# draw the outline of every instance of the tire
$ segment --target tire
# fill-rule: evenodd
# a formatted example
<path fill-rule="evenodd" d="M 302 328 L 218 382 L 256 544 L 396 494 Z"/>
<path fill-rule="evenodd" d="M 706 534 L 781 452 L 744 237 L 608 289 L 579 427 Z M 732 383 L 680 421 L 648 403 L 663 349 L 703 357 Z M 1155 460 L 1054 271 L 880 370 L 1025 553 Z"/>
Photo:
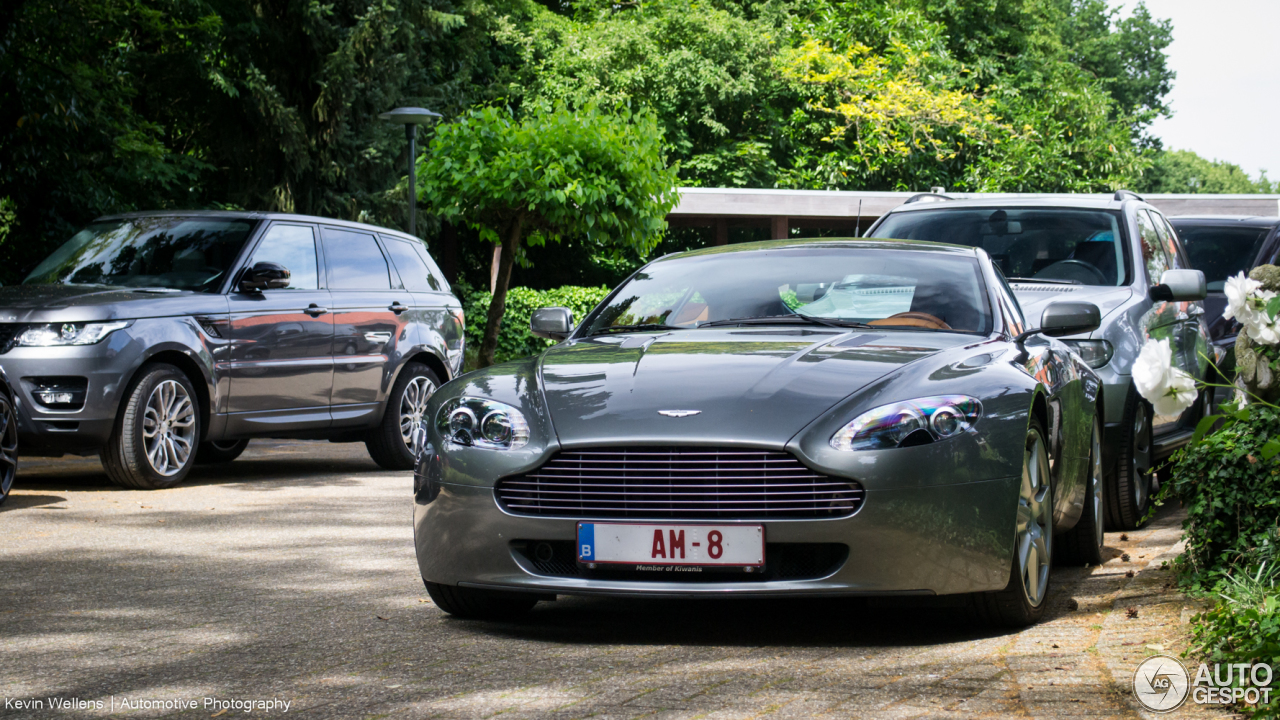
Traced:
<path fill-rule="evenodd" d="M 538 601 L 538 597 L 530 594 L 476 589 L 445 585 L 424 581 L 427 590 L 434 603 L 445 612 L 460 618 L 484 620 L 507 620 L 517 618 L 528 612 Z"/>
<path fill-rule="evenodd" d="M 14 402 L 8 390 L 0 390 L 0 506 L 7 500 L 15 482 L 18 465 L 18 452 L 19 448 L 18 427 Z"/>
<path fill-rule="evenodd" d="M 1026 627 L 1034 624 L 1042 618 L 1048 604 L 1053 554 L 1053 486 L 1049 463 L 1049 447 L 1039 420 L 1033 419 L 1028 428 L 1024 448 L 1024 466 L 1015 523 L 1015 541 L 1009 581 L 1003 590 L 971 595 L 971 609 L 979 620 L 988 625 L 1006 627 Z"/>
<path fill-rule="evenodd" d="M 1056 540 L 1060 562 L 1070 565 L 1100 565 L 1104 560 L 1104 527 L 1106 515 L 1106 496 L 1101 453 L 1101 435 L 1098 421 L 1096 417 L 1093 423 L 1084 508 L 1076 526 Z"/>
<path fill-rule="evenodd" d="M 383 418 L 379 426 L 372 431 L 366 440 L 366 446 L 370 456 L 380 466 L 389 470 L 411 470 L 414 466 L 411 435 L 414 427 L 425 420 L 422 415 L 430 397 L 441 384 L 435 373 L 425 365 L 411 361 L 402 370 L 389 396 Z"/>
<path fill-rule="evenodd" d="M 1150 406 L 1131 390 L 1126 406 L 1122 422 L 1123 432 L 1115 467 L 1110 480 L 1106 485 L 1107 529 L 1125 531 L 1139 529 L 1150 507 L 1153 489 L 1152 462 L 1152 415 Z"/>
<path fill-rule="evenodd" d="M 235 460 L 245 451 L 250 439 L 241 439 L 239 440 L 211 441 L 200 443 L 197 450 L 195 462 L 201 464 L 227 463 Z"/>
<path fill-rule="evenodd" d="M 136 489 L 160 489 L 175 486 L 184 479 L 194 465 L 201 421 L 196 393 L 189 379 L 177 367 L 159 363 L 143 367 L 129 387 L 107 445 L 100 452 L 102 463 L 111 481 L 122 487 Z"/>

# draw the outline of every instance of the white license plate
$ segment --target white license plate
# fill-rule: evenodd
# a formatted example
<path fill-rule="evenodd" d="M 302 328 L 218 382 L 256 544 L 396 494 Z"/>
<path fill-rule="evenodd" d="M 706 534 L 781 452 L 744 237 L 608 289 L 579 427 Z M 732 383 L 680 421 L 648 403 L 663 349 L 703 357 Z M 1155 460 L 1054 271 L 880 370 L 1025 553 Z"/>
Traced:
<path fill-rule="evenodd" d="M 759 567 L 764 565 L 764 531 L 762 525 L 642 524 L 579 522 L 578 527 L 578 559 L 580 563 L 636 565 L 638 570 L 649 569 L 660 570 L 667 566 L 732 567 Z"/>

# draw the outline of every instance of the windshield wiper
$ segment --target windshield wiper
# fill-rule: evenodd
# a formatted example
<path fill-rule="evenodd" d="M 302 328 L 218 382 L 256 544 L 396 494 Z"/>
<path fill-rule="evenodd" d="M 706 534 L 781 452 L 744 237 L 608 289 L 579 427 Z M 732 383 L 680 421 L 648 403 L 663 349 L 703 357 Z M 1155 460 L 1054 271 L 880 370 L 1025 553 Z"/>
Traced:
<path fill-rule="evenodd" d="M 641 324 L 618 325 L 603 327 L 592 332 L 589 336 L 593 336 L 618 332 L 633 332 L 677 330 L 690 329 L 658 323 L 643 323 Z"/>
<path fill-rule="evenodd" d="M 1050 279 L 1040 278 L 1011 277 L 1006 279 L 1011 283 L 1024 283 L 1045 284 L 1068 285 L 1082 285 L 1081 281 L 1071 280 Z"/>
<path fill-rule="evenodd" d="M 758 324 L 770 324 L 792 322 L 798 322 L 840 328 L 871 328 L 872 326 L 857 321 L 823 318 L 792 313 L 780 315 L 752 316 L 705 322 L 698 325 L 699 328 L 710 327 Z"/>

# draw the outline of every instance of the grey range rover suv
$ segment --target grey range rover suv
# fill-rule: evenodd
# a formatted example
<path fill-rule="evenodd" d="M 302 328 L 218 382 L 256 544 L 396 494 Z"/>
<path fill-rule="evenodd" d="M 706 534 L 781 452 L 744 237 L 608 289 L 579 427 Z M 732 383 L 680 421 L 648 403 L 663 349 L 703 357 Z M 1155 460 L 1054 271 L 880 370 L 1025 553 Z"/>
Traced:
<path fill-rule="evenodd" d="M 31 272 L 20 285 L 0 288 L 0 365 L 15 390 L 21 451 L 28 455 L 99 454 L 112 482 L 132 488 L 164 488 L 180 482 L 197 462 L 230 461 L 239 455 L 251 438 L 307 438 L 365 442 L 372 458 L 384 468 L 412 468 L 411 437 L 432 392 L 460 372 L 463 356 L 463 311 L 422 242 L 400 232 L 357 223 L 288 214 L 244 212 L 132 213 L 100 218 L 72 237 Z"/>
<path fill-rule="evenodd" d="M 1205 408 L 1205 396 L 1179 417 L 1158 416 L 1133 388 L 1130 371 L 1146 338 L 1169 339 L 1175 364 L 1198 379 L 1205 379 L 1211 353 L 1204 316 L 1205 280 L 1203 272 L 1191 268 L 1178 235 L 1165 217 L 1136 194 L 1122 189 L 1111 196 L 1073 196 L 956 200 L 933 194 L 920 194 L 882 217 L 868 231 L 868 236 L 942 242 L 985 249 L 1009 284 L 1027 320 L 1039 319 L 1042 308 L 1057 300 L 1085 301 L 1098 305 L 1103 315 L 1100 328 L 1090 333 L 1060 338 L 1096 371 L 1103 383 L 1104 447 L 1107 523 L 1111 529 L 1133 529 L 1142 523 L 1150 506 L 1157 463 L 1189 440 Z"/>

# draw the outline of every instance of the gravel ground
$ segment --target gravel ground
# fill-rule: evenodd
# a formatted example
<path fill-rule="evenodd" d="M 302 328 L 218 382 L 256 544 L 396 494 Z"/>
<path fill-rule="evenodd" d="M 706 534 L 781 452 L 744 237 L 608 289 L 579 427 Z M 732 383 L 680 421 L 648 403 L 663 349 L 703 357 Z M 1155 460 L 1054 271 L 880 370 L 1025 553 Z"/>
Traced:
<path fill-rule="evenodd" d="M 1107 535 L 1111 560 L 1101 567 L 1055 571 L 1050 619 L 1019 633 L 985 631 L 946 607 L 834 600 L 701 602 L 564 598 L 539 605 L 524 622 L 497 624 L 455 620 L 431 605 L 413 561 L 410 474 L 381 472 L 358 445 L 260 441 L 233 464 L 199 470 L 179 488 L 151 493 L 112 488 L 95 459 L 24 460 L 17 487 L 0 515 L 0 717 L 83 717 L 126 716 L 236 717 L 245 715 L 235 701 L 288 701 L 288 714 L 309 717 L 579 718 L 882 717 L 1132 717 L 1142 715 L 1130 689 L 1134 667 L 1149 654 L 1181 652 L 1193 607 L 1170 587 L 1171 576 L 1159 566 L 1178 552 L 1180 514 L 1169 509 L 1141 532 Z M 1175 716 L 1225 716 L 1219 711 L 1184 706 Z M 87 709 L 53 709 L 50 698 L 91 704 Z M 22 710 L 15 703 L 36 701 L 44 707 Z M 259 707 L 252 716 L 285 714 Z"/>

